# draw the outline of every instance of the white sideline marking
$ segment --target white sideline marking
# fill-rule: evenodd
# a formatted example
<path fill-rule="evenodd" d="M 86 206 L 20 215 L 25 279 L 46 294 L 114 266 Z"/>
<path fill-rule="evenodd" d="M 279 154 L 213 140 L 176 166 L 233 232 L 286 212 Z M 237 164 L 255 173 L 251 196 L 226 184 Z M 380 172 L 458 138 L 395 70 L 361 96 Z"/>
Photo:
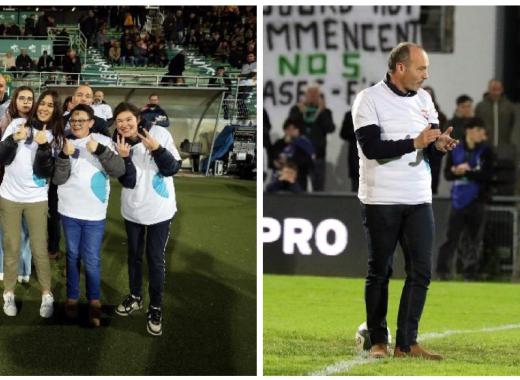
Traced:
<path fill-rule="evenodd" d="M 328 376 L 343 372 L 347 372 L 356 366 L 375 362 L 377 359 L 370 358 L 365 354 L 361 354 L 358 356 L 349 360 L 340 361 L 317 371 L 306 374 L 312 376 Z M 442 332 L 437 332 L 425 333 L 418 336 L 418 340 L 424 341 L 426 340 L 442 338 L 453 335 L 473 333 L 492 332 L 516 329 L 520 329 L 520 324 L 506 324 L 508 325 L 503 325 L 471 330 L 449 330 Z"/>

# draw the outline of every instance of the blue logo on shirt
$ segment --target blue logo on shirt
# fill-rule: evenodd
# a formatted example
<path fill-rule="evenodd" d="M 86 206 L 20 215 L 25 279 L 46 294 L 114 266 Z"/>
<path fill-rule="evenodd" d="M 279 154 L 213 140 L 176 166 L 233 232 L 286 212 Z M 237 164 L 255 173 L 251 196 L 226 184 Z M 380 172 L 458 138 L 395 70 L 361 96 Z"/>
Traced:
<path fill-rule="evenodd" d="M 107 200 L 107 186 L 108 176 L 106 173 L 99 171 L 92 176 L 91 181 L 91 189 L 96 198 L 102 203 L 105 203 Z"/>
<path fill-rule="evenodd" d="M 156 173 L 152 181 L 152 185 L 154 189 L 158 195 L 164 198 L 168 198 L 170 196 L 169 195 L 164 178 L 160 173 Z"/>
<path fill-rule="evenodd" d="M 47 182 L 48 181 L 44 178 L 40 177 L 33 173 L 33 180 L 37 187 L 42 187 L 46 186 Z"/>

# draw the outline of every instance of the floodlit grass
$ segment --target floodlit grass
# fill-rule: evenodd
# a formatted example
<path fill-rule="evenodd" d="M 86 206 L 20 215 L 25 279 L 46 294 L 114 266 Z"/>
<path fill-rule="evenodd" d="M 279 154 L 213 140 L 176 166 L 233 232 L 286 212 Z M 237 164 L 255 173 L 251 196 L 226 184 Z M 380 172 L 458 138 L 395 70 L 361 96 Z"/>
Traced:
<path fill-rule="evenodd" d="M 166 254 L 167 271 L 164 297 L 163 332 L 162 337 L 152 337 L 146 331 L 145 312 L 135 312 L 130 318 L 115 315 L 114 308 L 128 292 L 128 281 L 126 261 L 126 236 L 119 208 L 120 186 L 113 180 L 107 228 L 102 253 L 102 301 L 104 308 L 102 327 L 94 329 L 87 327 L 86 305 L 82 306 L 80 322 L 72 323 L 65 321 L 63 310 L 65 297 L 64 258 L 52 264 L 56 315 L 48 321 L 39 317 L 40 294 L 38 284 L 33 275 L 28 286 L 18 285 L 16 291 L 19 313 L 18 317 L 7 317 L 0 310 L 0 375 L 153 375 L 256 374 L 256 182 L 220 178 L 190 178 L 176 177 L 175 181 L 179 211 L 174 221 Z M 145 274 L 144 284 L 145 309 L 148 305 L 147 279 Z"/>
<path fill-rule="evenodd" d="M 264 375 L 304 375 L 311 374 L 354 375 L 520 375 L 520 356 L 517 351 L 520 340 L 520 288 L 518 284 L 492 283 L 432 282 L 420 326 L 419 334 L 438 333 L 452 330 L 454 334 L 442 337 L 426 336 L 421 342 L 427 348 L 444 355 L 446 359 L 440 362 L 434 362 L 418 359 L 386 359 L 374 362 L 361 359 L 354 347 L 354 337 L 358 326 L 365 320 L 364 289 L 364 280 L 320 277 L 264 275 Z M 390 296 L 388 318 L 391 334 L 395 337 L 397 311 L 403 280 L 392 280 L 390 286 Z M 478 331 L 483 329 L 510 325 L 515 325 L 503 330 L 490 332 Z"/>

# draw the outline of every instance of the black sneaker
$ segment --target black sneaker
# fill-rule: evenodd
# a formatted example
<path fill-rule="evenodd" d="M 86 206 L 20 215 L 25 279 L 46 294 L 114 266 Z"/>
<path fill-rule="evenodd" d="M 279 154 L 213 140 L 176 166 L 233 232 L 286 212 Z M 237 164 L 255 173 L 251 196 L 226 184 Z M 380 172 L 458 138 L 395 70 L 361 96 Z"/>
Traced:
<path fill-rule="evenodd" d="M 162 316 L 161 309 L 157 307 L 150 306 L 148 310 L 147 317 L 148 321 L 147 322 L 147 330 L 151 335 L 158 336 L 162 335 Z"/>
<path fill-rule="evenodd" d="M 142 308 L 142 299 L 141 297 L 137 297 L 131 294 L 127 296 L 126 296 L 124 300 L 122 301 L 120 305 L 117 306 L 116 311 L 117 314 L 123 316 L 127 316 L 131 314 L 133 312 L 137 310 L 141 310 Z"/>

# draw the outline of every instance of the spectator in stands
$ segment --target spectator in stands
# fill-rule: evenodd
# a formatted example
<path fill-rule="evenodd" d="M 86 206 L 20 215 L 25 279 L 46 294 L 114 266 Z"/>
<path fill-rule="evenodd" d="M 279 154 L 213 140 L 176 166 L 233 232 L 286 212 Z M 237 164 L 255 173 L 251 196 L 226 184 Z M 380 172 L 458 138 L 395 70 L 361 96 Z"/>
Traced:
<path fill-rule="evenodd" d="M 89 10 L 88 15 L 82 18 L 79 23 L 81 32 L 84 34 L 87 40 L 87 46 L 89 46 L 93 45 L 94 38 L 96 33 L 96 21 L 94 16 L 94 12 L 91 10 Z"/>
<path fill-rule="evenodd" d="M 141 109 L 140 114 L 141 118 L 154 125 L 158 125 L 162 127 L 168 128 L 170 124 L 169 119 L 165 111 L 160 107 L 159 102 L 159 95 L 152 93 L 149 97 L 149 101 L 147 105 Z"/>
<path fill-rule="evenodd" d="M 92 107 L 93 101 L 93 92 L 92 88 L 88 85 L 80 85 L 75 91 L 72 98 L 72 102 L 73 108 L 79 104 L 85 104 Z M 94 114 L 94 125 L 91 130 L 94 133 L 100 133 L 109 136 L 108 126 L 106 121 L 102 118 Z M 65 131 L 67 135 L 69 134 L 70 126 L 68 122 L 70 117 L 70 113 L 66 113 L 63 115 L 65 127 Z"/>
<path fill-rule="evenodd" d="M 313 161 L 315 156 L 314 147 L 308 138 L 301 135 L 301 125 L 299 120 L 295 120 L 287 119 L 284 123 L 283 127 L 284 133 L 284 137 L 276 141 L 271 148 L 271 152 L 273 159 L 273 165 L 275 170 L 280 171 L 289 160 L 297 165 L 298 175 L 297 181 L 302 191 L 307 191 L 307 185 L 309 174 L 313 167 Z M 276 171 L 275 176 L 279 174 Z"/>
<path fill-rule="evenodd" d="M 247 56 L 247 63 L 245 63 L 242 67 L 241 71 L 241 75 L 245 75 L 249 74 L 253 71 L 257 72 L 256 71 L 257 65 L 256 61 L 256 57 L 254 53 L 249 53 Z"/>
<path fill-rule="evenodd" d="M 6 71 L 16 71 L 16 60 L 11 50 L 8 50 L 6 53 L 4 60 L 4 66 L 5 64 Z"/>
<path fill-rule="evenodd" d="M 5 78 L 1 73 L 0 76 L 0 121 L 6 112 L 10 104 L 10 100 L 9 96 L 7 92 L 7 83 Z M 1 133 L 0 136 L 1 138 Z"/>
<path fill-rule="evenodd" d="M 41 12 L 43 13 L 39 16 L 35 26 L 35 36 L 40 38 L 38 39 L 46 39 L 47 37 L 47 29 L 49 25 L 49 21 L 48 16 L 44 13 L 46 12 Z M 58 54 L 55 52 L 54 50 L 54 54 Z"/>
<path fill-rule="evenodd" d="M 94 111 L 95 115 L 103 119 L 107 122 L 107 125 L 111 124 L 113 116 L 112 109 L 109 104 L 106 103 L 104 99 L 104 93 L 100 90 L 96 90 L 94 93 L 94 100 L 92 106 L 91 106 Z"/>
<path fill-rule="evenodd" d="M 313 188 L 313 191 L 322 191 L 325 189 L 326 167 L 326 156 L 327 134 L 334 132 L 335 128 L 332 117 L 332 113 L 326 106 L 324 98 L 322 96 L 319 84 L 315 83 L 310 83 L 305 90 L 304 99 L 290 109 L 288 118 L 301 121 L 303 135 L 308 137 L 313 144 L 316 154 L 313 172 L 311 176 Z"/>
<path fill-rule="evenodd" d="M 174 15 L 170 12 L 168 12 L 168 13 L 162 24 L 164 35 L 165 40 L 168 45 L 170 49 L 173 49 L 173 44 L 175 36 L 175 19 Z"/>
<path fill-rule="evenodd" d="M 130 64 L 128 65 L 134 66 L 135 63 L 134 48 L 133 42 L 129 40 L 127 41 L 126 41 L 121 53 L 121 64 L 124 65 Z"/>
<path fill-rule="evenodd" d="M 163 82 L 169 83 L 180 84 L 184 84 L 184 78 L 182 78 L 183 73 L 185 69 L 185 61 L 186 51 L 182 50 L 176 54 L 171 60 L 168 66 L 168 73 L 165 75 L 171 78 L 163 78 Z"/>
<path fill-rule="evenodd" d="M 134 28 L 134 24 L 133 19 L 131 12 L 127 11 L 124 16 L 124 18 L 123 25 L 125 30 L 129 30 L 133 28 Z"/>
<path fill-rule="evenodd" d="M 298 165 L 291 161 L 286 161 L 283 165 L 278 176 L 266 187 L 266 192 L 283 192 L 300 193 L 303 191 L 298 180 Z"/>
<path fill-rule="evenodd" d="M 225 67 L 221 66 L 216 68 L 215 76 L 209 79 L 208 86 L 211 87 L 224 87 L 228 89 L 224 94 L 223 106 L 224 116 L 225 120 L 229 119 L 229 104 L 232 100 L 231 86 L 232 86 L 231 80 L 225 72 Z"/>
<path fill-rule="evenodd" d="M 340 132 L 340 137 L 345 140 L 349 143 L 348 158 L 348 165 L 349 175 L 351 182 L 351 191 L 357 193 L 359 186 L 359 158 L 358 153 L 356 136 L 355 136 L 353 120 L 351 111 L 348 111 L 345 115 L 342 124 L 342 128 Z"/>
<path fill-rule="evenodd" d="M 184 32 L 185 26 L 184 28 L 183 11 L 181 10 L 177 10 L 175 16 L 175 36 L 174 43 L 178 45 L 179 45 L 184 43 L 184 36 L 185 38 Z"/>
<path fill-rule="evenodd" d="M 110 64 L 115 65 L 119 65 L 121 60 L 121 49 L 118 42 L 114 40 L 111 42 L 111 46 L 108 53 L 108 59 Z"/>
<path fill-rule="evenodd" d="M 476 107 L 475 115 L 482 119 L 487 130 L 487 135 L 494 146 L 501 144 L 510 144 L 515 120 L 515 108 L 511 101 L 503 94 L 503 85 L 501 81 L 496 79 L 491 79 L 488 84 L 488 91 L 484 94 L 483 99 Z"/>
<path fill-rule="evenodd" d="M 468 120 L 474 116 L 473 103 L 472 98 L 467 95 L 460 95 L 456 100 L 456 109 L 454 113 L 453 118 L 449 120 L 448 125 L 453 127 L 452 137 L 456 139 L 462 141 L 465 135 L 465 130 L 464 126 Z"/>
<path fill-rule="evenodd" d="M 33 36 L 35 32 L 35 18 L 33 14 L 31 14 L 27 16 L 25 20 L 25 35 L 28 36 Z"/>
<path fill-rule="evenodd" d="M 465 232 L 467 246 L 460 251 L 463 268 L 463 275 L 466 280 L 472 280 L 476 279 L 480 261 L 479 253 L 483 235 L 485 222 L 486 204 L 491 198 L 489 183 L 493 175 L 493 156 L 491 147 L 485 143 L 486 137 L 486 130 L 482 120 L 478 118 L 469 118 L 465 125 L 466 132 L 465 137 L 457 147 L 447 155 L 447 161 L 445 169 L 445 176 L 447 180 L 454 181 L 451 191 L 451 208 L 446 242 L 440 247 L 437 262 L 437 273 L 440 279 L 447 280 L 451 278 L 451 263 L 463 232 Z"/>
<path fill-rule="evenodd" d="M 96 36 L 96 46 L 99 50 L 103 52 L 103 57 L 108 57 L 108 53 L 111 46 L 111 42 L 107 35 L 107 31 L 105 27 L 102 27 L 97 31 Z"/>
<path fill-rule="evenodd" d="M 11 36 L 21 36 L 22 34 L 20 27 L 15 23 L 9 23 L 6 31 L 6 35 Z"/>
<path fill-rule="evenodd" d="M 21 49 L 21 54 L 17 57 L 15 62 L 16 66 L 16 70 L 19 72 L 25 72 L 22 77 L 25 77 L 29 74 L 26 72 L 32 71 L 32 70 L 34 66 L 33 60 L 31 58 L 27 53 L 27 49 Z"/>
<path fill-rule="evenodd" d="M 56 70 L 55 66 L 54 65 L 54 60 L 52 56 L 48 55 L 48 54 L 47 50 L 44 50 L 42 56 L 40 56 L 37 66 L 39 72 L 52 72 Z"/>
<path fill-rule="evenodd" d="M 438 191 L 439 180 L 443 156 L 439 155 L 433 155 L 429 157 L 429 164 L 430 164 L 432 180 L 431 184 L 432 188 L 432 193 L 437 195 Z M 429 86 L 422 87 L 429 93 L 431 97 L 436 110 L 437 110 L 440 130 L 443 132 L 448 128 L 447 118 L 445 114 L 440 110 L 440 107 L 437 102 L 433 88 Z"/>
<path fill-rule="evenodd" d="M 148 62 L 148 52 L 146 44 L 143 40 L 138 40 L 134 48 L 135 65 L 138 66 L 147 66 Z"/>
<path fill-rule="evenodd" d="M 69 49 L 66 55 L 63 60 L 63 72 L 68 73 L 67 78 L 67 84 L 74 84 L 78 83 L 79 79 L 79 75 L 81 72 L 81 62 L 80 57 L 76 55 L 76 49 Z"/>

